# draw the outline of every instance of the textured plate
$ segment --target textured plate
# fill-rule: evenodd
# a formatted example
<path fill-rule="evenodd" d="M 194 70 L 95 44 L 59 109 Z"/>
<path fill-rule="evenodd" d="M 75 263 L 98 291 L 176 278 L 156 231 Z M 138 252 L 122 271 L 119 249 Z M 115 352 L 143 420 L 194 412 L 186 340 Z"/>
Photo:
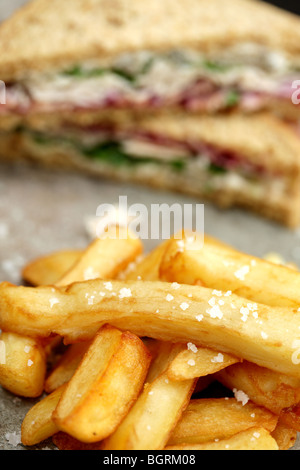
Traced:
<path fill-rule="evenodd" d="M 140 187 L 101 181 L 76 175 L 52 172 L 24 166 L 9 167 L 0 165 L 0 281 L 20 282 L 20 271 L 24 264 L 33 258 L 56 250 L 85 247 L 89 241 L 84 224 L 85 217 L 96 214 L 96 209 L 100 203 L 117 203 L 120 195 L 128 196 L 128 205 L 138 202 L 143 203 L 150 209 L 151 203 L 196 203 L 194 199 L 163 192 L 145 189 Z M 254 215 L 237 210 L 222 212 L 208 204 L 205 207 L 205 231 L 233 245 L 239 249 L 257 256 L 262 256 L 270 252 L 277 252 L 287 260 L 300 264 L 300 230 L 293 232 Z M 26 450 L 19 442 L 21 423 L 26 413 L 33 404 L 35 400 L 24 400 L 14 396 L 0 388 L 0 450 Z M 0 20 L 11 14 L 16 7 L 27 2 L 23 0 L 1 0 L 0 13 Z M 54 449 L 50 441 L 34 448 L 45 449 Z M 149 241 L 145 243 L 146 252 L 156 245 L 157 241 Z M 299 438 L 294 450 L 300 450 Z"/>

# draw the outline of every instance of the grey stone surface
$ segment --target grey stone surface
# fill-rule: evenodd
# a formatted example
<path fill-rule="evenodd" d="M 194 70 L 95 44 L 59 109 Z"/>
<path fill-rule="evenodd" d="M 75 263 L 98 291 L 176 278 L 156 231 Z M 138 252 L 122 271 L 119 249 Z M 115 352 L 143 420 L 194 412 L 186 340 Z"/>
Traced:
<path fill-rule="evenodd" d="M 127 195 L 129 204 L 140 202 L 145 203 L 150 210 L 151 203 L 197 203 L 194 199 L 160 191 L 154 191 L 140 187 L 98 180 L 83 176 L 44 170 L 21 165 L 17 166 L 0 165 L 0 281 L 20 282 L 20 269 L 32 258 L 57 250 L 67 248 L 85 247 L 88 241 L 84 225 L 85 216 L 95 215 L 97 206 L 102 203 L 117 203 L 120 195 Z M 300 231 L 293 232 L 254 215 L 237 210 L 223 212 L 206 203 L 205 208 L 205 229 L 207 233 L 220 238 L 242 250 L 257 256 L 262 256 L 270 252 L 277 252 L 287 260 L 300 264 Z M 22 419 L 35 401 L 17 398 L 0 388 L 0 450 L 26 450 L 22 445 L 14 446 L 18 440 Z M 4 18 L 25 1 L 20 0 L 0 0 L 0 19 Z M 147 251 L 153 248 L 157 242 L 151 240 L 144 243 Z M 51 442 L 46 442 L 36 448 L 53 449 Z M 293 448 L 299 450 L 299 443 Z"/>

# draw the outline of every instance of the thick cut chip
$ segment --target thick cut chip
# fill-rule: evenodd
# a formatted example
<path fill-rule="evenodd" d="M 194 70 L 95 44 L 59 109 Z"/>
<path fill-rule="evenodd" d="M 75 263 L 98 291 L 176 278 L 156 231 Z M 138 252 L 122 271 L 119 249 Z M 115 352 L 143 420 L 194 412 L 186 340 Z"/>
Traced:
<path fill-rule="evenodd" d="M 44 349 L 39 340 L 21 336 L 17 334 L 7 332 L 3 332 L 0 336 L 1 353 L 0 362 L 0 385 L 7 390 L 19 396 L 35 398 L 39 396 L 43 393 L 43 389 L 46 372 L 46 355 Z"/>
<path fill-rule="evenodd" d="M 143 250 L 143 246 L 140 240 L 133 235 L 126 228 L 110 227 L 103 237 L 95 240 L 91 243 L 71 269 L 66 273 L 54 285 L 61 286 L 91 279 L 113 279 L 141 254 Z"/>
<path fill-rule="evenodd" d="M 199 348 L 192 343 L 188 343 L 187 346 L 182 345 L 181 350 L 171 363 L 168 369 L 168 375 L 171 380 L 184 380 L 203 377 L 216 372 L 240 361 L 238 358 L 227 354 L 218 353 L 210 349 L 204 348 Z"/>
<path fill-rule="evenodd" d="M 210 450 L 208 451 L 222 450 L 279 450 L 276 441 L 270 434 L 270 433 L 263 428 L 257 427 L 259 428 L 252 428 L 241 432 L 227 439 L 215 442 L 215 441 L 199 444 L 186 444 L 175 446 L 169 446 L 164 449 L 168 451 L 179 450 L 183 451 L 192 450 L 194 451 L 199 450 Z"/>
<path fill-rule="evenodd" d="M 89 342 L 83 342 L 70 345 L 59 361 L 51 371 L 47 378 L 45 382 L 45 390 L 48 394 L 52 392 L 62 385 L 68 382 L 74 374 L 90 344 Z"/>
<path fill-rule="evenodd" d="M 146 336 L 165 341 L 185 343 L 189 342 L 235 356 L 273 370 L 300 378 L 299 356 L 300 330 L 300 318 L 298 309 L 270 307 L 266 305 L 249 303 L 246 299 L 225 293 L 198 286 L 181 285 L 179 289 L 175 289 L 173 285 L 165 282 L 135 281 L 109 281 L 96 280 L 73 284 L 67 287 L 55 288 L 50 286 L 34 288 L 13 285 L 6 283 L 0 284 L 0 328 L 29 336 L 47 337 L 52 333 L 59 334 L 68 342 L 91 340 L 101 326 L 108 323 L 122 330 L 128 330 L 140 337 Z"/>
<path fill-rule="evenodd" d="M 105 438 L 113 432 L 126 415 L 141 391 L 150 363 L 150 354 L 140 339 L 134 335 L 128 332 L 123 333 L 116 329 L 105 325 L 96 336 L 66 388 L 53 415 L 54 422 L 60 430 L 83 442 L 90 443 L 96 442 Z"/>
<path fill-rule="evenodd" d="M 101 443 L 92 443 L 90 444 L 84 443 L 63 432 L 59 432 L 54 435 L 53 434 L 52 440 L 53 444 L 60 450 L 66 451 L 66 450 L 70 451 L 75 450 L 101 450 Z"/>
<path fill-rule="evenodd" d="M 280 450 L 288 450 L 294 446 L 297 439 L 297 431 L 289 427 L 279 418 L 276 428 L 274 430 L 271 434 L 272 436 L 276 441 Z"/>
<path fill-rule="evenodd" d="M 192 285 L 200 285 L 222 291 L 229 291 L 255 302 L 277 307 L 299 308 L 300 272 L 293 269 L 242 253 L 216 241 L 207 236 L 203 246 L 196 241 L 191 241 L 186 237 L 179 245 L 174 239 L 170 242 L 162 258 L 160 269 L 160 279 L 170 282 L 175 282 Z"/>
<path fill-rule="evenodd" d="M 21 429 L 21 439 L 23 444 L 27 446 L 33 446 L 47 439 L 59 431 L 52 418 L 52 415 L 55 410 L 58 403 L 65 388 L 65 385 L 60 387 L 51 394 L 47 396 L 31 408 L 24 418 Z"/>
<path fill-rule="evenodd" d="M 235 364 L 217 373 L 216 377 L 223 385 L 232 390 L 242 390 L 254 402 L 265 407 L 274 413 L 279 415 L 283 409 L 289 409 L 299 403 L 300 399 L 300 379 L 283 374 L 281 374 L 247 361 L 240 364 Z"/>
<path fill-rule="evenodd" d="M 195 380 L 190 380 L 178 382 L 169 380 L 166 372 L 168 364 L 177 353 L 178 346 L 165 343 L 157 343 L 159 351 L 151 366 L 146 380 L 146 384 L 143 391 L 128 414 L 113 434 L 104 441 L 102 448 L 104 450 L 156 450 L 163 449 L 167 442 L 170 435 L 188 404 L 195 386 Z"/>
<path fill-rule="evenodd" d="M 269 411 L 250 402 L 244 405 L 233 398 L 222 398 L 218 399 L 200 399 L 192 400 L 172 434 L 167 445 L 198 444 L 211 441 L 218 439 L 221 440 L 226 439 L 238 433 L 254 427 L 262 427 L 270 432 L 274 431 L 279 417 Z"/>
<path fill-rule="evenodd" d="M 55 284 L 79 259 L 83 252 L 80 250 L 64 250 L 58 252 L 52 253 L 48 255 L 37 258 L 32 261 L 25 266 L 22 272 L 22 278 L 29 284 L 33 286 L 50 285 Z"/>

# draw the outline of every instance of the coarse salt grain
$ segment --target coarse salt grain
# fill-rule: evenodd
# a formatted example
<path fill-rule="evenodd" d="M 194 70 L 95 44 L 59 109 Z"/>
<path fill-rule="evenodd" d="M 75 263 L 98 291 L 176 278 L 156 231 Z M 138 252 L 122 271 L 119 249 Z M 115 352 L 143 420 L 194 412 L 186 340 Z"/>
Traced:
<path fill-rule="evenodd" d="M 188 365 L 191 366 L 195 366 L 196 363 L 195 362 L 193 359 L 191 359 L 188 361 Z"/>
<path fill-rule="evenodd" d="M 84 271 L 84 279 L 85 281 L 97 279 L 99 277 L 99 273 L 95 272 L 93 266 L 89 267 Z"/>
<path fill-rule="evenodd" d="M 250 270 L 249 266 L 245 266 L 241 268 L 234 273 L 235 277 L 242 281 L 246 280 L 245 279 L 245 277 L 250 271 Z"/>
<path fill-rule="evenodd" d="M 223 295 L 227 297 L 228 297 L 232 295 L 232 291 L 228 291 Z"/>
<path fill-rule="evenodd" d="M 112 288 L 112 284 L 109 280 L 108 282 L 104 282 L 104 286 L 107 290 L 112 291 L 113 287 Z"/>
<path fill-rule="evenodd" d="M 171 301 L 175 298 L 170 294 L 167 294 L 166 299 L 169 303 Z"/>
<path fill-rule="evenodd" d="M 180 288 L 180 284 L 176 282 L 173 282 L 171 285 L 172 289 L 175 289 L 176 290 Z"/>
<path fill-rule="evenodd" d="M 52 309 L 54 305 L 59 303 L 59 299 L 56 298 L 52 298 L 49 300 L 50 304 L 50 308 Z"/>
<path fill-rule="evenodd" d="M 201 322 L 203 319 L 204 318 L 202 314 L 199 314 L 199 315 L 195 317 L 197 321 Z"/>
<path fill-rule="evenodd" d="M 235 397 L 237 401 L 242 403 L 243 406 L 247 404 L 249 400 L 249 398 L 247 394 L 240 390 L 238 390 L 235 388 L 234 387 L 233 392 Z"/>
<path fill-rule="evenodd" d="M 213 290 L 212 294 L 216 296 L 220 296 L 219 297 L 223 295 L 223 292 L 218 290 Z"/>
<path fill-rule="evenodd" d="M 223 363 L 224 361 L 224 355 L 221 353 L 220 353 L 212 359 L 211 358 L 211 362 L 216 363 Z"/>
<path fill-rule="evenodd" d="M 18 433 L 14 432 L 12 433 L 6 433 L 5 436 L 6 440 L 8 441 L 9 445 L 16 446 L 20 444 L 21 444 L 21 433 Z"/>
<path fill-rule="evenodd" d="M 31 349 L 31 347 L 27 345 L 27 346 L 24 347 L 24 351 L 25 353 L 29 353 Z"/>
<path fill-rule="evenodd" d="M 264 332 L 262 330 L 261 335 L 261 336 L 263 339 L 267 339 L 268 337 L 268 335 Z"/>
<path fill-rule="evenodd" d="M 33 361 L 29 359 L 27 363 L 27 366 L 30 367 L 33 365 Z"/>
<path fill-rule="evenodd" d="M 184 311 L 188 309 L 189 308 L 189 304 L 185 302 L 183 302 L 180 306 L 180 308 Z"/>
<path fill-rule="evenodd" d="M 212 309 L 207 309 L 206 312 L 207 313 L 212 317 L 210 318 L 217 318 L 221 319 L 223 318 L 223 314 L 218 305 L 216 305 L 211 308 Z"/>
<path fill-rule="evenodd" d="M 119 297 L 120 299 L 127 298 L 132 296 L 131 289 L 129 288 L 122 288 L 119 293 Z"/>
<path fill-rule="evenodd" d="M 249 309 L 246 307 L 241 307 L 240 312 L 242 316 L 242 321 L 245 322 L 247 321 L 249 313 Z"/>
<path fill-rule="evenodd" d="M 187 349 L 195 353 L 197 353 L 198 349 L 196 345 L 190 342 L 187 345 Z"/>

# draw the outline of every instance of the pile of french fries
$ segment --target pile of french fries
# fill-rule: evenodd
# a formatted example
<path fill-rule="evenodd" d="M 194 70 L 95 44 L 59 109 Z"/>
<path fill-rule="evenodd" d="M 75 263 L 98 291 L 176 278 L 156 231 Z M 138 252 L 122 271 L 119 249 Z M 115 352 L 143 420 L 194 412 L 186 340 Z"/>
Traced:
<path fill-rule="evenodd" d="M 0 385 L 20 397 L 42 397 L 28 412 L 22 424 L 21 439 L 24 446 L 34 446 L 51 437 L 57 448 L 65 450 L 287 450 L 294 446 L 300 426 L 300 274 L 297 270 L 241 253 L 213 238 L 205 236 L 204 246 L 195 234 L 183 233 L 161 244 L 151 253 L 145 255 L 142 243 L 125 228 L 118 228 L 119 237 L 112 239 L 109 228 L 105 237 L 94 240 L 85 250 L 61 252 L 32 261 L 22 272 L 27 286 L 17 286 L 7 283 L 0 284 L 0 314 L 1 342 L 5 350 L 5 363 L 0 364 Z M 213 383 L 220 383 L 228 393 L 218 399 L 209 395 Z"/>

